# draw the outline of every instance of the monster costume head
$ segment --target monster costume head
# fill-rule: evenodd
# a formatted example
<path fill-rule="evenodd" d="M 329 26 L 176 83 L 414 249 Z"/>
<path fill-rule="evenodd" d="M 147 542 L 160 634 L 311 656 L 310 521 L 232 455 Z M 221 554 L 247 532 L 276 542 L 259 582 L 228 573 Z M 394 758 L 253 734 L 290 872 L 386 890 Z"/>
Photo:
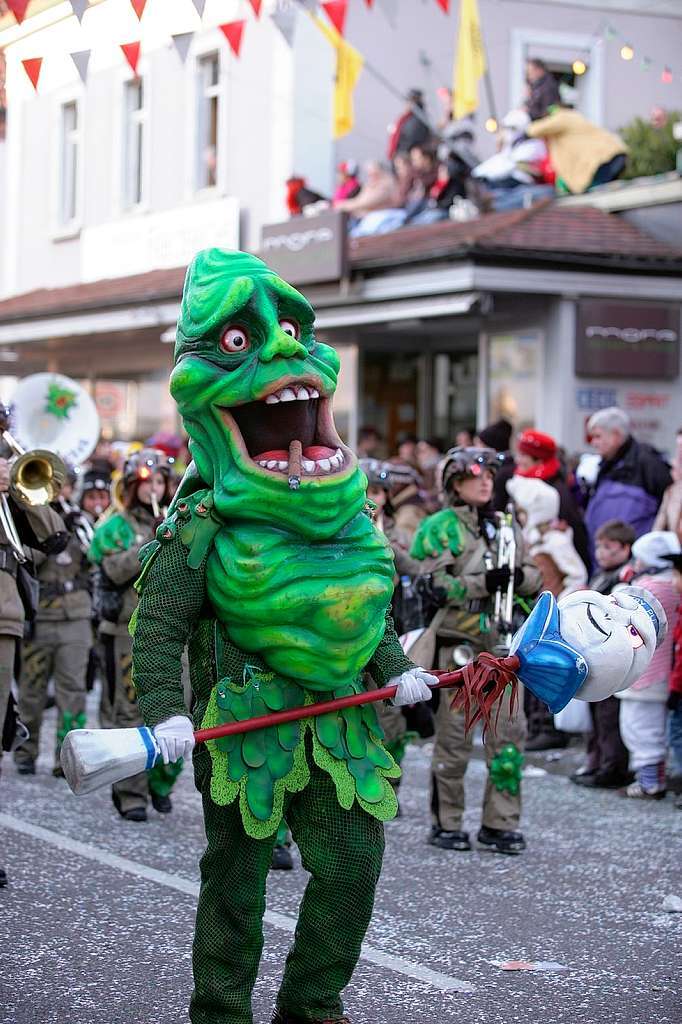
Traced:
<path fill-rule="evenodd" d="M 631 686 L 646 669 L 667 632 L 667 619 L 660 602 L 647 590 L 637 587 L 624 587 L 607 596 L 593 591 L 579 591 L 557 602 L 548 591 L 542 594 L 527 621 L 514 638 L 511 650 L 520 660 L 519 679 L 556 714 L 574 697 L 587 701 L 599 701 Z"/>
<path fill-rule="evenodd" d="M 199 253 L 188 268 L 179 319 L 171 388 L 190 438 L 190 450 L 201 480 L 212 489 L 215 509 L 224 520 L 264 520 L 315 540 L 332 537 L 363 508 L 365 480 L 350 449 L 342 443 L 335 429 L 331 407 L 340 364 L 334 349 L 316 341 L 313 330 L 314 312 L 306 299 L 255 256 L 213 248 Z M 289 452 L 296 441 L 300 442 L 299 486 L 295 491 L 290 485 Z"/>

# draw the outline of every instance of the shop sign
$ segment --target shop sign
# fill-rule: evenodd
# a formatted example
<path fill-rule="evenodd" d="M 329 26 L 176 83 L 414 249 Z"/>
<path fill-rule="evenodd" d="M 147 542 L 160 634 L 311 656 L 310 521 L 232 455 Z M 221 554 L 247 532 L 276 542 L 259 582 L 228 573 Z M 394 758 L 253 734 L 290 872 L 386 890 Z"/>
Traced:
<path fill-rule="evenodd" d="M 294 217 L 285 222 L 262 226 L 260 256 L 286 280 L 298 286 L 318 282 L 338 280 L 345 275 L 347 263 L 347 215 L 339 211 L 327 211 L 310 217 L 302 216 Z"/>
<path fill-rule="evenodd" d="M 617 405 L 617 392 L 615 388 L 590 387 L 576 389 L 576 401 L 578 409 L 593 412 Z"/>
<path fill-rule="evenodd" d="M 586 300 L 578 304 L 575 356 L 575 371 L 577 376 L 595 376 L 611 378 L 656 379 L 670 380 L 679 374 L 680 306 L 675 304 L 633 303 L 604 300 Z"/>

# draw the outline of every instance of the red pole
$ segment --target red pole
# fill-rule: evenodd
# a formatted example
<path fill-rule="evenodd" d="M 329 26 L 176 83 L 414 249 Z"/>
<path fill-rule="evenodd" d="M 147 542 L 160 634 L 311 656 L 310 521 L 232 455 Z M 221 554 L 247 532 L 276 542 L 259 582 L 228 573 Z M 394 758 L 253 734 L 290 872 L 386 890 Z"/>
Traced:
<path fill-rule="evenodd" d="M 392 698 L 397 690 L 397 686 L 387 686 L 380 689 L 351 695 L 265 715 L 238 722 L 228 723 L 210 728 L 197 730 L 194 735 L 197 743 L 230 735 L 239 734 L 294 721 L 317 716 L 333 711 Z M 431 688 L 436 689 L 456 686 L 462 682 L 463 669 L 450 672 L 433 671 L 433 674 L 439 676 L 439 681 Z"/>

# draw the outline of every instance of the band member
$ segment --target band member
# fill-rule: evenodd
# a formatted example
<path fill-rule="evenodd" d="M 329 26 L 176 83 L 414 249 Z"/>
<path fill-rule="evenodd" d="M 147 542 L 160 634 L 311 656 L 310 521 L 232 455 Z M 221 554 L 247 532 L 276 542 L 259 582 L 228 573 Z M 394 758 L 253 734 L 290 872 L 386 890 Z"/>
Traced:
<path fill-rule="evenodd" d="M 144 448 L 130 456 L 124 466 L 122 480 L 123 508 L 103 521 L 96 530 L 88 556 L 97 568 L 97 582 L 99 633 L 104 659 L 104 679 L 100 712 L 103 727 L 133 726 L 141 724 L 132 677 L 132 642 L 129 632 L 130 621 L 137 604 L 137 595 L 134 584 L 140 572 L 139 551 L 152 540 L 161 519 L 161 511 L 170 502 L 168 465 L 162 452 Z M 146 822 L 148 798 L 159 813 L 169 813 L 172 808 L 170 793 L 179 768 L 162 765 L 113 785 L 112 800 L 119 814 L 127 821 Z"/>
<path fill-rule="evenodd" d="M 91 642 L 91 620 L 92 610 L 89 565 L 85 551 L 92 532 L 80 509 L 72 500 L 77 476 L 72 470 L 68 475 L 59 497 L 51 507 L 60 514 L 68 532 L 68 544 L 59 553 L 32 552 L 39 585 L 38 608 L 31 633 L 23 646 L 20 698 L 20 716 L 29 734 L 14 753 L 19 774 L 34 775 L 37 755 L 49 680 L 53 677 L 58 716 L 53 774 L 59 778 L 63 775 L 59 760 L 59 753 L 63 739 L 71 728 L 84 728 L 86 720 L 86 673 Z"/>
<path fill-rule="evenodd" d="M 0 515 L 0 762 L 4 751 L 10 750 L 15 740 L 16 718 L 11 689 L 17 658 L 17 644 L 22 638 L 26 620 L 32 620 L 36 612 L 37 594 L 28 559 L 32 549 L 44 554 L 57 553 L 68 544 L 68 536 L 61 518 L 48 506 L 28 508 L 18 504 L 8 496 L 10 481 L 10 465 L 4 456 L 0 461 L 0 500 L 4 497 L 7 502 L 6 509 L 11 522 L 4 515 Z M 7 876 L 4 868 L 0 867 L 0 887 L 7 885 Z M 12 522 L 19 541 L 19 548 L 12 541 Z"/>
<path fill-rule="evenodd" d="M 440 467 L 442 494 L 447 507 L 425 520 L 415 538 L 411 554 L 423 560 L 424 569 L 433 573 L 436 583 L 447 592 L 446 605 L 433 621 L 439 642 L 438 664 L 442 669 L 466 662 L 482 651 L 493 651 L 502 641 L 493 614 L 495 593 L 507 590 L 512 575 L 509 566 L 497 567 L 500 515 L 492 506 L 494 477 L 499 461 L 494 450 L 482 448 L 453 448 L 446 455 Z M 488 770 L 478 842 L 504 853 L 515 854 L 525 850 L 525 840 L 519 829 L 521 806 L 520 782 L 525 723 L 522 706 L 512 718 L 508 694 L 504 696 L 491 716 L 496 728 L 485 731 L 485 753 Z M 465 716 L 461 710 L 452 710 L 450 701 L 441 698 L 436 715 L 436 733 L 432 763 L 431 809 L 433 822 L 429 842 L 444 849 L 466 851 L 472 849 L 469 834 L 461 828 L 465 806 L 464 777 L 472 750 L 472 735 L 465 730 Z M 524 551 L 521 529 L 515 526 L 516 558 L 513 581 L 516 594 L 532 598 L 541 587 L 541 573 Z"/>

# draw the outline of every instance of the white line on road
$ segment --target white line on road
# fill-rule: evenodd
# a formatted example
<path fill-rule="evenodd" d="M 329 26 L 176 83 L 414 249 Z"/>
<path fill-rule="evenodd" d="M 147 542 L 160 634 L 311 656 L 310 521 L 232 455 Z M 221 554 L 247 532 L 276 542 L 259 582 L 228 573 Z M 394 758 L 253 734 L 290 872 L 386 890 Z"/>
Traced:
<path fill-rule="evenodd" d="M 83 843 L 57 832 L 24 821 L 11 815 L 0 813 L 0 825 L 90 860 L 197 898 L 199 894 L 199 885 L 178 875 L 160 870 L 115 854 L 103 848 Z M 443 992 L 453 992 L 470 993 L 475 991 L 474 985 L 388 953 L 367 944 L 363 944 L 361 958 L 378 966 L 423 982 Z M 293 917 L 274 911 L 266 911 L 264 917 L 265 922 L 278 929 L 291 933 L 295 931 L 296 921 Z"/>

